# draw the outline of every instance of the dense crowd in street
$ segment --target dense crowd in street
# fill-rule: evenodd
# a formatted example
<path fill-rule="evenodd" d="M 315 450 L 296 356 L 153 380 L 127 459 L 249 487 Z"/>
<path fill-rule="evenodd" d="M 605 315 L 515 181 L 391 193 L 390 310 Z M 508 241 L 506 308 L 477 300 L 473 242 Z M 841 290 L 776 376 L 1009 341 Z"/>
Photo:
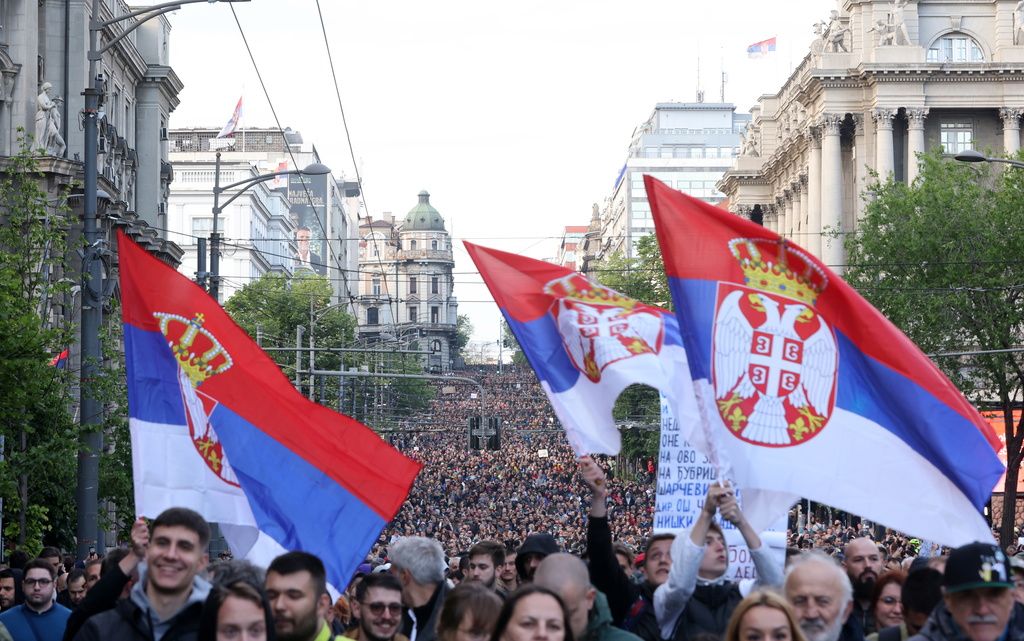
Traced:
<path fill-rule="evenodd" d="M 1024 582 L 1024 560 L 992 544 L 976 543 L 950 550 L 924 548 L 922 542 L 818 505 L 809 516 L 800 506 L 790 514 L 785 567 L 750 526 L 731 487 L 712 484 L 693 526 L 674 533 L 653 533 L 654 477 L 641 461 L 629 474 L 614 473 L 623 462 L 603 457 L 576 459 L 559 430 L 546 429 L 551 408 L 531 400 L 543 396 L 531 371 L 478 372 L 491 406 L 507 411 L 499 450 L 470 450 L 464 426 L 478 399 L 448 399 L 441 383 L 432 409 L 460 430 L 418 429 L 391 436 L 396 447 L 425 464 L 408 499 L 343 591 L 331 592 L 324 563 L 312 554 L 288 551 L 263 568 L 229 557 L 206 563 L 211 530 L 201 516 L 185 508 L 171 508 L 152 522 L 136 521 L 127 546 L 79 560 L 47 547 L 35 560 L 20 552 L 10 554 L 0 572 L 0 641 L 184 641 L 243 640 L 328 641 L 336 636 L 371 641 L 769 641 L 1024 641 Z M 750 550 L 757 578 L 736 583 L 727 579 L 729 559 L 720 522 L 733 524 Z"/>

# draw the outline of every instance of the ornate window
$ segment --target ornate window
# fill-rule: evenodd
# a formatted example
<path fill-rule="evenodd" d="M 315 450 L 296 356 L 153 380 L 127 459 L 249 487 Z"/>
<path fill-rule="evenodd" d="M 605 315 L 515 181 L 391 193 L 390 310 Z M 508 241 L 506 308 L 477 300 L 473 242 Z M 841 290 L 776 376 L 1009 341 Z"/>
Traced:
<path fill-rule="evenodd" d="M 964 33 L 950 33 L 940 37 L 932 44 L 927 53 L 927 61 L 938 63 L 959 63 L 984 62 L 984 55 L 982 49 L 974 39 Z"/>

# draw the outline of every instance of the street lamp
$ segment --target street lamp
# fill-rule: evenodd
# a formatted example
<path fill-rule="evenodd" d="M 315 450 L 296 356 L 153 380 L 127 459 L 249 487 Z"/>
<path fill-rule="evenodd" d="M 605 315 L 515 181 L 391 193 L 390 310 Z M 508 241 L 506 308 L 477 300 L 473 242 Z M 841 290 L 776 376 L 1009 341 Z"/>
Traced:
<path fill-rule="evenodd" d="M 78 558 L 85 558 L 90 547 L 96 546 L 98 535 L 98 485 L 99 455 L 103 441 L 100 423 L 102 408 L 93 390 L 101 351 L 99 335 L 105 289 L 102 285 L 101 259 L 106 249 L 101 247 L 97 213 L 98 187 L 98 120 L 105 79 L 99 72 L 99 63 L 104 53 L 149 20 L 189 4 L 217 0 L 177 0 L 149 6 L 105 21 L 101 19 L 101 0 L 93 0 L 89 24 L 88 75 L 89 86 L 84 90 L 84 178 L 83 233 L 86 244 L 83 254 L 82 282 L 80 397 L 80 438 L 78 458 L 76 499 L 77 505 L 76 533 Z M 138 19 L 103 46 L 99 46 L 101 32 L 108 27 L 132 19 Z M 250 0 L 221 0 L 225 2 L 246 2 Z"/>
<path fill-rule="evenodd" d="M 1024 169 L 1024 162 L 1014 160 L 995 157 L 988 157 L 973 149 L 969 149 L 954 155 L 954 159 L 961 162 L 972 163 L 987 162 L 1007 164 L 1016 168 Z"/>
<path fill-rule="evenodd" d="M 300 175 L 317 176 L 330 174 L 331 170 L 325 165 L 321 163 L 313 163 L 300 170 L 287 170 L 251 177 L 222 187 L 220 186 L 221 152 L 217 151 L 216 156 L 213 195 L 214 195 L 212 231 L 209 238 L 210 244 L 210 283 L 209 292 L 211 297 L 219 303 L 219 286 L 220 282 L 219 267 L 219 255 L 220 235 L 218 229 L 219 217 L 224 208 L 245 192 L 251 186 L 285 175 Z M 223 192 L 240 187 L 240 189 L 220 205 L 220 196 Z"/>

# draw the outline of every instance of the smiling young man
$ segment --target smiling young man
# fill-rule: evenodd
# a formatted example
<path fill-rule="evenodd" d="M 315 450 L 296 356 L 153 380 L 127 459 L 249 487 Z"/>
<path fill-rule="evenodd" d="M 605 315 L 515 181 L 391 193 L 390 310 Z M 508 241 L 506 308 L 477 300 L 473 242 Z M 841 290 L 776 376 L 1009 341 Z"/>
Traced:
<path fill-rule="evenodd" d="M 345 637 L 359 641 L 408 641 L 407 637 L 399 633 L 403 610 L 401 582 L 393 575 L 386 572 L 367 575 L 357 586 L 352 604 L 353 617 L 358 621 L 358 625 L 346 632 Z"/>
<path fill-rule="evenodd" d="M 54 602 L 56 571 L 46 560 L 36 559 L 25 565 L 23 584 L 24 602 L 0 614 L 0 630 L 5 629 L 14 640 L 59 641 L 63 634 L 70 611 L 66 608 Z"/>
<path fill-rule="evenodd" d="M 144 563 L 139 568 L 139 581 L 132 587 L 129 598 L 121 600 L 115 608 L 89 618 L 75 637 L 75 641 L 191 641 L 196 638 L 203 604 L 209 592 L 210 584 L 198 574 L 208 563 L 207 547 L 210 539 L 210 527 L 199 514 L 187 508 L 170 508 L 162 513 L 153 521 Z"/>

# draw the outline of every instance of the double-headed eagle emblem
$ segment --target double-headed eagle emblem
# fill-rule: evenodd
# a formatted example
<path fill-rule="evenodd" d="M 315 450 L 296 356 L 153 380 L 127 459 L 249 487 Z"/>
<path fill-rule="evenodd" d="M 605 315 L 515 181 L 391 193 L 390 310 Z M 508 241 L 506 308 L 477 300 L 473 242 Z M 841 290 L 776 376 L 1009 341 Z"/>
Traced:
<path fill-rule="evenodd" d="M 837 346 L 832 330 L 815 310 L 815 302 L 828 283 L 826 273 L 800 250 L 780 241 L 760 239 L 736 239 L 730 242 L 731 253 L 740 263 L 744 276 L 744 285 L 720 284 L 713 342 L 713 381 L 719 414 L 731 433 L 750 443 L 769 446 L 796 445 L 816 436 L 825 427 L 834 406 L 837 365 Z"/>

